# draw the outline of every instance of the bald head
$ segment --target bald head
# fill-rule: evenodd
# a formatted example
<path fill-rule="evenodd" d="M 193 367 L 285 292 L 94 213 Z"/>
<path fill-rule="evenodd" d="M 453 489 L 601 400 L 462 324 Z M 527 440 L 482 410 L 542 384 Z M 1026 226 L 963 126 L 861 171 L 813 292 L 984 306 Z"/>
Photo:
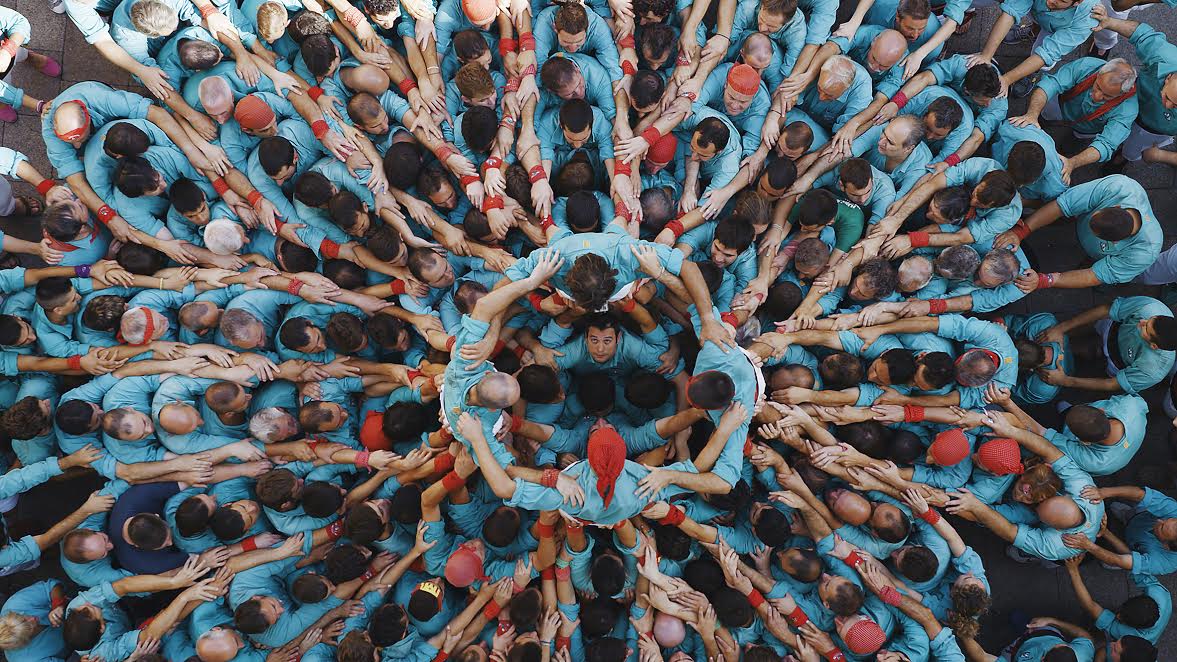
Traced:
<path fill-rule="evenodd" d="M 818 82 L 819 95 L 824 101 L 840 97 L 848 89 L 854 78 L 855 73 L 853 61 L 849 58 L 838 54 L 828 59 L 821 67 Z"/>
<path fill-rule="evenodd" d="M 497 372 L 491 372 L 484 376 L 478 385 L 478 392 L 479 402 L 487 408 L 496 409 L 502 409 L 512 406 L 518 399 L 520 394 L 518 382 L 511 374 Z"/>
<path fill-rule="evenodd" d="M 226 80 L 220 76 L 210 76 L 200 81 L 198 88 L 198 98 L 206 113 L 212 116 L 227 116 L 233 112 L 234 100 L 231 88 Z"/>
<path fill-rule="evenodd" d="M 178 402 L 164 405 L 159 412 L 158 421 L 161 429 L 171 434 L 182 435 L 191 433 L 199 427 L 201 420 L 198 412 L 188 404 Z"/>
<path fill-rule="evenodd" d="M 235 633 L 224 628 L 218 627 L 205 633 L 198 638 L 195 645 L 197 656 L 202 662 L 227 662 L 233 659 L 238 653 L 240 641 Z"/>
<path fill-rule="evenodd" d="M 767 67 L 771 62 L 773 53 L 771 41 L 768 36 L 760 32 L 753 32 L 745 41 L 741 51 L 745 63 L 759 71 Z"/>
<path fill-rule="evenodd" d="M 899 136 L 903 139 L 900 146 L 907 150 L 912 148 L 924 138 L 923 125 L 920 118 L 914 115 L 899 115 L 891 120 L 890 124 L 896 128 Z"/>
<path fill-rule="evenodd" d="M 203 396 L 210 409 L 220 414 L 230 413 L 238 411 L 246 398 L 243 386 L 233 382 L 221 381 L 209 387 Z"/>
<path fill-rule="evenodd" d="M 68 101 L 60 104 L 54 112 L 53 123 L 55 132 L 58 137 L 69 142 L 76 148 L 81 145 L 89 134 L 89 118 L 87 109 L 79 101 Z"/>
<path fill-rule="evenodd" d="M 859 526 L 866 523 L 872 515 L 872 510 L 870 502 L 859 494 L 846 490 L 835 490 L 826 496 L 830 501 L 829 505 L 834 514 L 842 521 L 852 526 Z"/>
<path fill-rule="evenodd" d="M 1037 513 L 1041 521 L 1048 526 L 1055 529 L 1064 530 L 1078 526 L 1083 523 L 1084 519 L 1082 511 L 1070 496 L 1060 495 L 1047 498 L 1037 506 Z"/>
<path fill-rule="evenodd" d="M 872 43 L 869 54 L 868 65 L 875 73 L 884 71 L 895 65 L 907 52 L 907 41 L 899 31 L 888 29 L 879 33 Z"/>
<path fill-rule="evenodd" d="M 344 69 L 340 74 L 344 82 L 348 87 L 357 92 L 366 92 L 378 96 L 389 90 L 390 80 L 387 74 L 381 68 L 368 64 L 361 64 L 361 65 Z"/>

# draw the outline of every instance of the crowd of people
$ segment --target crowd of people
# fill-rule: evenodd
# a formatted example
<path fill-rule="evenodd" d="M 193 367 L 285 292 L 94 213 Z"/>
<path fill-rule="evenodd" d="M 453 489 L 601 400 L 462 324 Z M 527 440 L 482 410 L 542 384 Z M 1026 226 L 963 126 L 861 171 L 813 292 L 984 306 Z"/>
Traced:
<path fill-rule="evenodd" d="M 0 146 L 0 171 L 37 189 L 26 197 L 0 177 L 0 215 L 24 220 L 41 241 L 1 233 L 0 511 L 12 512 L 22 494 L 50 481 L 101 479 L 101 488 L 47 531 L 1 528 L 0 574 L 30 573 L 50 549 L 57 579 L 23 582 L 0 608 L 0 649 L 7 660 L 526 662 L 1155 661 L 1173 602 L 1158 578 L 1177 571 L 1177 501 L 1153 489 L 1110 481 L 1142 448 L 1149 408 L 1141 393 L 1172 379 L 1177 323 L 1167 303 L 1116 286 L 1177 282 L 1177 261 L 1143 187 L 1121 171 L 1132 160 L 1177 166 L 1177 45 L 1131 15 L 1136 0 L 1005 0 L 979 54 L 943 54 L 948 38 L 967 29 L 983 2 L 911 0 L 566 0 L 77 0 L 51 0 L 97 52 L 146 87 L 144 96 L 90 80 L 43 100 L 0 82 L 0 121 L 39 122 L 52 173 Z M 957 532 L 962 521 L 1005 543 L 1015 561 L 1065 567 L 1089 624 L 1037 616 L 998 651 L 976 641 L 993 596 L 984 560 Z M 56 78 L 62 65 L 35 50 L 37 29 L 15 9 L 0 6 L 0 76 L 22 66 Z M 1053 288 L 1098 288 L 1112 301 L 1070 318 L 1010 313 L 1010 304 Z M 1039 271 L 1031 235 L 1065 217 L 1075 225 L 1075 270 Z M 1082 569 L 1098 562 L 1131 578 L 1133 597 L 1101 606 L 1085 588 Z M 993 61 L 1000 46 L 1034 39 L 1031 54 L 1003 72 Z M 1065 123 L 1082 147 L 1065 157 L 1041 122 Z M 1121 36 L 1140 64 L 1109 56 Z M 1083 166 L 1102 169 L 1100 179 L 1071 182 Z M 1026 113 L 1010 117 L 1009 98 L 1029 98 Z"/>

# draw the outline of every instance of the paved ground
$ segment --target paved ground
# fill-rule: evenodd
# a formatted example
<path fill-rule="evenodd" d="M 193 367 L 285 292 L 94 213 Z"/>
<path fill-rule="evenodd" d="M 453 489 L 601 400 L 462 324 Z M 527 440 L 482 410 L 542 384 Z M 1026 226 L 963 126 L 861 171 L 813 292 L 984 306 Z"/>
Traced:
<path fill-rule="evenodd" d="M 990 534 L 966 523 L 959 523 L 965 537 L 984 557 L 997 604 L 984 626 L 982 641 L 993 652 L 1016 635 L 1008 624 L 1019 610 L 1028 616 L 1050 615 L 1090 624 L 1077 607 L 1065 570 L 1019 565 L 1004 557 L 1004 548 Z M 32 46 L 39 52 L 56 57 L 64 66 L 63 80 L 46 79 L 28 68 L 18 68 L 13 82 L 37 98 L 51 98 L 74 82 L 97 79 L 121 88 L 140 91 L 127 74 L 109 64 L 86 44 L 66 18 L 50 13 L 46 0 L 1 0 L 0 5 L 14 7 L 31 20 L 33 28 Z M 1170 443 L 1171 426 L 1160 407 L 1165 387 L 1159 386 L 1145 394 L 1153 408 L 1147 441 L 1131 466 L 1099 483 L 1109 485 L 1137 482 L 1173 492 L 1173 448 Z M 1156 288 L 1122 288 L 1111 290 L 1054 291 L 1032 295 L 1013 306 L 1014 312 L 1050 311 L 1066 318 L 1118 295 L 1140 293 L 1157 294 Z M 1171 220 L 1177 212 L 1177 193 L 1173 168 L 1131 164 L 1126 172 L 1147 188 L 1155 211 L 1166 230 L 1166 248 L 1177 239 L 1177 224 Z M 60 517 L 81 501 L 92 486 L 86 481 L 47 484 L 23 498 L 17 517 Z M 1051 272 L 1073 268 L 1079 263 L 1073 231 L 1062 224 L 1035 234 L 1028 243 L 1044 269 Z M 43 174 L 50 172 L 40 134 L 40 122 L 26 113 L 17 123 L 0 125 L 0 144 L 23 151 Z M 1131 593 L 1127 573 L 1108 571 L 1090 561 L 1083 566 L 1083 575 L 1094 596 L 1104 605 L 1113 609 Z M 950 41 L 951 51 L 978 52 L 996 17 L 996 8 L 983 10 L 968 34 Z M 1177 34 L 1177 12 L 1159 4 L 1131 16 L 1163 30 L 1173 39 Z M 35 221 L 23 219 L 0 219 L 0 229 L 24 236 L 39 235 Z M 1080 147 L 1064 128 L 1051 129 L 1061 150 L 1068 155 L 1078 152 Z M 1017 63 L 1028 49 L 1028 45 L 1002 48 L 999 58 L 1004 66 Z M 1172 623 L 1161 643 L 1162 659 L 1171 659 L 1169 651 L 1177 650 L 1177 625 Z M 32 580 L 29 574 L 0 580 L 0 592 L 6 594 Z M 1113 54 L 1137 61 L 1131 46 L 1123 39 Z M 1051 407 L 1035 412 L 1048 427 L 1059 420 Z M 1076 183 L 1098 177 L 1097 168 L 1090 167 L 1077 173 Z M 1063 394 L 1074 403 L 1097 399 L 1078 393 Z M 1014 101 L 1011 114 L 1021 114 L 1026 102 Z M 50 560 L 37 575 L 53 573 L 55 564 Z M 1177 578 L 1164 580 L 1171 590 L 1177 591 Z"/>

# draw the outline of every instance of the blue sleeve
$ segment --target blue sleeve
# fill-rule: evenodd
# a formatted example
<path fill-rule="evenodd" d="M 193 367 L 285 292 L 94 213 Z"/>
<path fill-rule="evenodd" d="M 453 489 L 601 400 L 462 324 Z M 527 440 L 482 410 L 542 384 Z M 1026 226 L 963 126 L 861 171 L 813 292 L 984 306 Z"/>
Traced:
<path fill-rule="evenodd" d="M 1098 0 L 1088 0 L 1073 10 L 1075 12 L 1072 21 L 1061 29 L 1051 32 L 1033 52 L 1042 58 L 1046 66 L 1052 66 L 1085 42 L 1097 25 L 1096 21 L 1090 17 L 1090 10 L 1096 4 Z"/>

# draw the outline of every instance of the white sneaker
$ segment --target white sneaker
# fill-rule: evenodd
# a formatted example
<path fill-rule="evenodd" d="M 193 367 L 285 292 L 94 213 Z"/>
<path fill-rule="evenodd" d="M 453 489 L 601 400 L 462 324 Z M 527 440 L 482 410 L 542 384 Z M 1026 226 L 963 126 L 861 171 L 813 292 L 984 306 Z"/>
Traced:
<path fill-rule="evenodd" d="M 49 0 L 49 2 L 51 9 L 54 13 L 61 14 L 65 13 L 66 8 L 65 7 L 64 0 Z"/>

